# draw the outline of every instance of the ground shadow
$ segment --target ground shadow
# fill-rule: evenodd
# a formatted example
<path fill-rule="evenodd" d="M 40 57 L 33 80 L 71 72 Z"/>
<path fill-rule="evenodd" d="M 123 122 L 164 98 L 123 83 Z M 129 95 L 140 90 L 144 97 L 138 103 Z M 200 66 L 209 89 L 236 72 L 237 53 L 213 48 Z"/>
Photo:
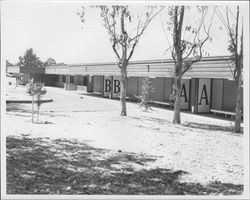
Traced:
<path fill-rule="evenodd" d="M 52 140 L 48 137 L 44 138 L 32 138 L 26 135 L 20 136 L 7 136 L 7 194 L 88 194 L 147 195 L 183 195 L 230 194 L 241 194 L 243 190 L 243 186 L 216 182 L 208 185 L 204 185 L 193 183 L 182 183 L 178 180 L 182 175 L 188 173 L 181 170 L 176 171 L 172 171 L 168 169 L 159 168 L 147 170 L 138 168 L 143 166 L 150 162 L 154 162 L 157 158 L 152 156 L 97 148 L 92 147 L 86 143 L 75 140 L 58 139 Z"/>
<path fill-rule="evenodd" d="M 25 105 L 18 103 L 9 103 L 7 104 L 6 105 L 6 111 L 9 112 L 21 112 L 28 113 L 32 113 L 31 107 L 30 110 L 27 105 L 23 106 Z"/>
<path fill-rule="evenodd" d="M 29 116 L 25 114 L 27 114 L 31 115 L 32 113 L 32 111 L 31 104 L 25 105 L 21 103 L 10 103 L 6 104 L 6 111 L 10 113 L 14 113 L 14 115 L 24 117 L 29 117 Z M 59 113 L 64 111 L 41 111 L 40 110 L 39 115 L 43 115 L 51 117 L 71 117 L 70 115 L 58 114 Z M 35 103 L 35 114 L 37 110 Z"/>
<path fill-rule="evenodd" d="M 148 122 L 155 122 L 160 124 L 164 124 L 171 123 L 171 122 L 165 119 L 162 119 L 154 117 L 150 117 L 144 116 L 140 117 L 126 116 L 132 119 L 137 120 L 143 122 L 147 121 Z"/>
<path fill-rule="evenodd" d="M 218 125 L 208 124 L 193 122 L 187 122 L 189 123 L 184 123 L 182 124 L 183 126 L 192 128 L 201 129 L 213 131 L 219 131 L 234 132 L 234 128 L 232 124 L 232 126 L 226 126 Z M 241 128 L 241 135 L 243 132 L 243 128 Z"/>

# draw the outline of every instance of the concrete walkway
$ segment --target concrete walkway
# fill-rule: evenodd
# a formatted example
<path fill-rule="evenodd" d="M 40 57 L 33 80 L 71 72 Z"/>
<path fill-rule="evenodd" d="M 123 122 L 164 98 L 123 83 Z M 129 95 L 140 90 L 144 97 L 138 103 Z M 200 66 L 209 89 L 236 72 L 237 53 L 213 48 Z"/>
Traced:
<path fill-rule="evenodd" d="M 7 87 L 6 92 L 6 103 L 32 103 L 32 96 L 27 93 L 27 88 L 24 86 L 20 86 L 16 87 L 10 86 L 11 87 Z M 48 98 L 46 94 L 45 96 L 41 96 L 40 102 L 43 103 L 52 102 L 53 100 L 52 98 Z M 34 99 L 34 102 L 37 102 L 36 96 Z"/>

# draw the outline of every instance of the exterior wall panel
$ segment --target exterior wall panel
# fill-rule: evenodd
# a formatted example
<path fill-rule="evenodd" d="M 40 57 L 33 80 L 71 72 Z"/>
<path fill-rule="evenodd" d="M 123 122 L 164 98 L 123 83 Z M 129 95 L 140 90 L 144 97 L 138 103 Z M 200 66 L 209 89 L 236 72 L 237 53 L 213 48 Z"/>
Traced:
<path fill-rule="evenodd" d="M 110 97 L 111 99 L 112 93 L 112 78 L 113 80 L 112 76 L 104 76 L 103 91 L 104 91 L 103 93 L 104 97 Z"/>
<path fill-rule="evenodd" d="M 190 106 L 190 80 L 188 79 L 183 79 L 181 85 L 181 109 L 186 110 L 188 110 Z"/>
<path fill-rule="evenodd" d="M 112 98 L 120 98 L 121 82 L 121 77 L 119 76 L 113 76 L 112 83 Z"/>
<path fill-rule="evenodd" d="M 212 97 L 211 108 L 214 109 L 218 110 L 222 110 L 222 106 L 223 94 L 223 80 L 221 79 L 213 79 L 212 82 L 213 80 L 212 89 Z"/>
<path fill-rule="evenodd" d="M 138 91 L 137 78 L 138 77 L 128 77 L 127 88 L 127 96 L 134 99 L 136 98 L 135 95 L 138 96 L 137 91 Z"/>
<path fill-rule="evenodd" d="M 164 93 L 164 100 L 163 98 L 164 102 L 169 102 L 170 95 L 172 91 L 171 92 L 172 88 L 172 78 L 163 78 L 165 79 L 165 83 L 163 84 L 165 84 L 164 89 L 165 90 Z"/>
<path fill-rule="evenodd" d="M 142 87 L 143 83 L 143 79 L 146 77 L 138 77 L 138 96 L 142 95 L 141 94 Z"/>
<path fill-rule="evenodd" d="M 198 96 L 198 113 L 209 113 L 210 111 L 210 100 L 211 92 L 210 94 L 211 88 L 211 79 L 199 79 L 199 83 Z"/>
<path fill-rule="evenodd" d="M 234 81 L 224 80 L 223 81 L 224 85 L 223 96 L 223 110 L 228 111 L 232 111 L 232 113 L 235 109 L 236 101 L 235 97 L 236 91 L 236 89 Z"/>
<path fill-rule="evenodd" d="M 103 88 L 102 90 L 103 86 L 103 77 L 101 76 L 95 76 L 91 77 L 93 78 L 92 82 L 93 80 L 93 92 L 99 93 L 103 93 Z"/>
<path fill-rule="evenodd" d="M 194 112 L 196 111 L 196 106 L 195 102 L 197 98 L 196 97 L 196 79 L 191 79 L 191 85 L 190 89 L 191 87 L 190 96 L 190 103 L 191 111 Z"/>
<path fill-rule="evenodd" d="M 157 77 L 159 78 L 155 78 L 151 79 L 152 83 L 152 87 L 151 100 L 155 101 L 159 101 L 163 102 L 164 100 L 164 78 L 163 78 Z"/>

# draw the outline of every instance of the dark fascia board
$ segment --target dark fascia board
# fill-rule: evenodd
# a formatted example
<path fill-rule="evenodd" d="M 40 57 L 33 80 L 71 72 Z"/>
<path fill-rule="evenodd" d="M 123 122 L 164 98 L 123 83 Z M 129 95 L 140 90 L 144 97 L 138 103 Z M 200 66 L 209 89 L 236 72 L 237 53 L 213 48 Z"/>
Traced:
<path fill-rule="evenodd" d="M 20 73 L 25 73 L 29 72 L 27 73 L 38 74 L 45 74 L 45 67 L 31 66 L 22 66 L 24 67 L 20 67 Z"/>

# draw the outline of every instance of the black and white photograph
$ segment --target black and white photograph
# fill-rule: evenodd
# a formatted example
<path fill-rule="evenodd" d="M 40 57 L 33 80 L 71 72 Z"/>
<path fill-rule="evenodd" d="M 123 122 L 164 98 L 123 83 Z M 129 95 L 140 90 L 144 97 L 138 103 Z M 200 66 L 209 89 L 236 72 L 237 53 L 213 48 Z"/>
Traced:
<path fill-rule="evenodd" d="M 1 7 L 1 199 L 249 199 L 249 1 L 68 1 L 8 1 L 0 1 Z"/>

